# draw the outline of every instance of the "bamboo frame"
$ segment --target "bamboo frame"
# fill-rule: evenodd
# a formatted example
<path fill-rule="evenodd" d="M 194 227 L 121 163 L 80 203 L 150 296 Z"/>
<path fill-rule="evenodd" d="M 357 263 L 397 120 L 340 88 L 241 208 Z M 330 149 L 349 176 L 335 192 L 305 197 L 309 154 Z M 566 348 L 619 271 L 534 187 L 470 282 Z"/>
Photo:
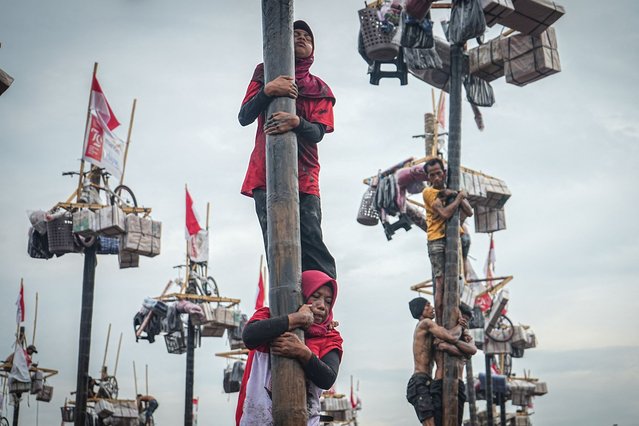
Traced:
<path fill-rule="evenodd" d="M 67 201 L 58 203 L 50 210 L 63 209 L 69 211 L 77 209 L 87 208 L 91 210 L 96 210 L 109 206 L 107 205 L 96 204 L 80 203 L 72 203 Z M 123 212 L 127 214 L 132 213 L 139 214 L 143 214 L 146 216 L 150 215 L 152 211 L 152 208 L 146 207 L 122 207 Z M 74 196 L 72 194 L 71 198 Z"/>
<path fill-rule="evenodd" d="M 223 352 L 215 353 L 215 356 L 224 358 L 231 359 L 246 361 L 245 357 L 249 355 L 249 350 L 247 349 L 237 349 L 235 350 Z"/>
<path fill-rule="evenodd" d="M 126 165 L 130 143 L 132 130 L 134 119 L 136 107 L 137 99 L 134 99 L 131 114 L 126 143 L 125 148 L 123 163 L 122 173 L 120 178 L 119 185 L 122 185 L 123 183 L 125 173 Z"/>
<path fill-rule="evenodd" d="M 43 373 L 43 380 L 58 374 L 59 372 L 58 370 L 45 368 L 41 367 L 33 367 L 33 364 L 29 369 L 30 373 L 31 372 L 39 371 Z M 11 363 L 0 362 L 0 377 L 4 378 L 8 378 L 12 365 Z"/>

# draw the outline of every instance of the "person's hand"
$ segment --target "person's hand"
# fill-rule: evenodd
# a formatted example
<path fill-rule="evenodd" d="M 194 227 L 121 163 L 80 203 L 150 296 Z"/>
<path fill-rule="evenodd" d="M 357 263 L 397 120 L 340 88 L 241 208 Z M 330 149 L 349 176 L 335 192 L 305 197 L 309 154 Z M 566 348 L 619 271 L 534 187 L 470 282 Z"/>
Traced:
<path fill-rule="evenodd" d="M 457 196 L 458 198 L 465 199 L 467 198 L 467 194 L 465 190 L 461 189 L 458 193 Z"/>
<path fill-rule="evenodd" d="M 469 343 L 472 341 L 472 336 L 468 334 L 464 333 L 461 338 L 464 342 Z"/>
<path fill-rule="evenodd" d="M 272 354 L 289 358 L 293 358 L 307 361 L 312 355 L 310 350 L 293 332 L 285 332 L 280 336 L 273 340 L 270 345 L 270 350 Z"/>
<path fill-rule="evenodd" d="M 267 135 L 282 134 L 291 130 L 299 126 L 300 122 L 300 118 L 296 115 L 285 112 L 275 112 L 269 117 L 264 125 L 264 133 Z"/>
<path fill-rule="evenodd" d="M 339 322 L 335 320 L 333 320 L 328 324 L 327 328 L 329 331 L 334 329 L 339 326 Z"/>
<path fill-rule="evenodd" d="M 461 316 L 458 319 L 458 324 L 464 328 L 468 328 L 468 321 L 465 317 Z"/>
<path fill-rule="evenodd" d="M 300 307 L 298 311 L 289 315 L 289 331 L 297 328 L 301 328 L 305 330 L 312 325 L 314 321 L 314 317 L 313 313 L 311 309 L 311 305 L 305 304 Z"/>
<path fill-rule="evenodd" d="M 264 88 L 264 92 L 267 96 L 272 97 L 288 97 L 294 99 L 296 99 L 298 95 L 298 90 L 297 86 L 293 77 L 287 76 L 282 75 L 267 83 Z"/>

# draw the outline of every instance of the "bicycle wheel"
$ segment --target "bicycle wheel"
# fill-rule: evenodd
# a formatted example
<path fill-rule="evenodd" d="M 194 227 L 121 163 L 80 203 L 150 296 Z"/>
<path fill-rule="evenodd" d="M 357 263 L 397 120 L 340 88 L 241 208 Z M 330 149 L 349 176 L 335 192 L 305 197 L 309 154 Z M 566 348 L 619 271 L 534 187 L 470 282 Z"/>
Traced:
<path fill-rule="evenodd" d="M 99 393 L 102 391 L 107 399 L 117 399 L 119 389 L 117 381 L 114 376 L 108 376 L 107 378 L 101 381 Z"/>
<path fill-rule="evenodd" d="M 505 315 L 500 315 L 495 326 L 488 335 L 488 337 L 497 342 L 507 342 L 511 340 L 513 336 L 514 332 L 514 328 L 512 323 L 510 319 Z"/>
<path fill-rule="evenodd" d="M 210 277 L 207 277 L 207 283 L 206 281 L 207 288 L 211 288 L 213 293 L 216 297 L 220 297 L 219 289 L 217 284 L 215 280 L 212 276 L 208 276 Z"/>
<path fill-rule="evenodd" d="M 137 201 L 135 196 L 130 188 L 125 185 L 119 185 L 113 191 L 115 195 L 111 195 L 111 205 L 119 204 L 128 207 L 137 207 Z"/>
<path fill-rule="evenodd" d="M 9 422 L 5 417 L 1 417 L 0 420 L 0 426 L 10 426 Z"/>

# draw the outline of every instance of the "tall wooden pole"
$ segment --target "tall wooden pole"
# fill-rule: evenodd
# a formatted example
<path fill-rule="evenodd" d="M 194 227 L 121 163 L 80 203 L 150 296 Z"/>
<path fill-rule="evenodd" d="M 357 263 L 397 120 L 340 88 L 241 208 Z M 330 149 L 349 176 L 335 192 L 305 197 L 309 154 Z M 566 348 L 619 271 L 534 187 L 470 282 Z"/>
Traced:
<path fill-rule="evenodd" d="M 122 172 L 119 183 L 121 186 L 123 183 L 125 173 L 128 154 L 129 147 L 130 143 L 132 130 L 135 114 L 137 99 L 134 99 L 131 113 L 130 120 L 125 147 L 125 150 L 123 160 Z"/>
<path fill-rule="evenodd" d="M 447 187 L 452 190 L 458 191 L 460 186 L 461 132 L 461 96 L 463 52 L 462 46 L 452 44 L 451 49 L 450 107 L 449 125 Z M 448 222 L 446 228 L 446 257 L 444 281 L 444 302 L 443 323 L 446 328 L 450 329 L 457 324 L 458 318 L 459 294 L 458 290 L 459 274 L 459 239 L 460 225 L 459 208 Z M 444 426 L 458 426 L 458 421 L 458 395 L 459 359 L 444 352 L 444 375 L 443 384 Z"/>
<path fill-rule="evenodd" d="M 84 254 L 84 265 L 81 314 L 80 325 L 76 389 L 75 414 L 75 426 L 84 426 L 86 417 L 88 381 L 88 373 L 90 357 L 91 335 L 94 294 L 95 275 L 96 263 L 96 247 L 94 245 L 85 249 Z"/>
<path fill-rule="evenodd" d="M 119 362 L 119 358 L 120 354 L 121 346 L 122 341 L 123 333 L 121 332 L 118 344 L 116 356 L 115 367 L 114 365 L 113 376 L 116 377 L 117 377 L 117 371 Z"/>
<path fill-rule="evenodd" d="M 297 136 L 291 131 L 280 135 L 267 135 L 266 143 L 267 211 L 269 280 L 271 284 L 269 296 L 271 312 L 275 316 L 286 315 L 296 311 L 302 303 L 301 286 L 301 261 L 297 156 Z M 293 0 L 262 0 L 263 28 L 263 51 L 265 74 L 264 82 L 268 82 L 281 75 L 294 76 L 293 21 Z M 304 373 L 299 363 L 295 360 L 271 355 L 272 369 L 273 417 L 275 426 L 303 426 L 307 424 L 306 394 Z M 295 101 L 286 97 L 273 99 L 268 108 L 267 117 L 278 110 L 295 114 Z M 296 334 L 303 340 L 303 334 L 299 329 Z"/>
<path fill-rule="evenodd" d="M 472 364 L 472 359 L 468 359 L 466 362 L 466 379 L 467 383 L 468 399 L 470 419 L 470 426 L 479 426 L 477 415 L 476 398 L 474 383 L 473 369 Z"/>
<path fill-rule="evenodd" d="M 109 323 L 106 341 L 104 355 L 103 359 L 102 368 L 103 370 L 106 366 L 106 363 L 108 351 L 109 342 L 110 338 L 111 328 L 111 323 Z"/>
<path fill-rule="evenodd" d="M 36 292 L 35 312 L 34 319 L 33 331 L 31 345 L 35 345 L 36 330 L 37 326 L 38 309 L 38 305 L 39 299 L 38 292 Z"/>
<path fill-rule="evenodd" d="M 187 329 L 187 341 L 186 364 L 185 402 L 184 422 L 184 426 L 193 426 L 193 397 L 194 375 L 194 359 L 195 337 L 195 327 L 189 318 Z"/>

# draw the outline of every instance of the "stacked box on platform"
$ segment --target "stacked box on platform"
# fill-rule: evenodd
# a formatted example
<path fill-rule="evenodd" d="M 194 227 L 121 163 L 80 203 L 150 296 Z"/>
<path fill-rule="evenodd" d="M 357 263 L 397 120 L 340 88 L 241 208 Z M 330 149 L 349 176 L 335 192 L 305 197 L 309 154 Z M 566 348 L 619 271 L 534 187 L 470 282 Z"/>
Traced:
<path fill-rule="evenodd" d="M 121 245 L 123 250 L 150 257 L 154 257 L 160 253 L 161 239 L 161 222 L 154 221 L 149 218 L 140 217 L 130 213 L 126 218 L 126 233 L 122 238 Z"/>
<path fill-rule="evenodd" d="M 532 423 L 528 415 L 517 415 L 515 418 L 515 426 L 532 426 Z"/>
<path fill-rule="evenodd" d="M 42 391 L 44 384 L 44 375 L 42 371 L 36 370 L 31 376 L 31 384 L 30 393 L 33 395 L 37 394 Z"/>
<path fill-rule="evenodd" d="M 500 43 L 501 38 L 498 37 L 473 48 L 468 51 L 469 61 L 469 73 L 490 82 L 504 76 L 504 59 L 501 48 Z"/>
<path fill-rule="evenodd" d="M 484 176 L 483 179 L 483 188 L 486 194 L 485 206 L 496 209 L 502 208 L 510 197 L 511 193 L 504 181 L 496 178 Z"/>
<path fill-rule="evenodd" d="M 515 9 L 512 0 L 481 0 L 482 9 L 483 9 L 487 25 L 492 27 L 494 25 L 501 19 L 502 19 L 514 12 Z"/>
<path fill-rule="evenodd" d="M 125 218 L 124 213 L 120 207 L 116 206 L 107 206 L 98 210 L 96 218 L 96 230 L 104 235 L 110 236 L 119 235 L 125 232 Z"/>
<path fill-rule="evenodd" d="M 114 411 L 112 415 L 106 419 L 110 420 L 103 423 L 112 426 L 138 426 L 138 417 L 139 415 L 135 401 L 117 401 L 113 403 Z"/>
<path fill-rule="evenodd" d="M 31 382 L 23 382 L 16 380 L 11 380 L 9 386 L 9 393 L 19 394 L 26 393 L 30 392 L 31 386 Z"/>
<path fill-rule="evenodd" d="M 201 326 L 201 335 L 204 337 L 221 337 L 226 329 L 234 328 L 235 324 L 233 310 L 225 307 L 219 306 L 213 309 L 210 305 L 205 307 L 206 304 L 202 304 L 202 306 L 208 321 Z M 209 313 L 206 313 L 208 309 Z M 208 318 L 212 318 L 209 321 Z"/>
<path fill-rule="evenodd" d="M 548 383 L 544 382 L 537 381 L 536 383 L 535 381 L 535 386 L 534 395 L 536 396 L 540 396 L 544 395 L 548 393 L 547 384 Z"/>
<path fill-rule="evenodd" d="M 547 29 L 565 14 L 564 7 L 550 0 L 512 0 L 515 11 L 498 20 L 498 23 L 507 27 L 511 28 L 524 34 L 535 35 L 539 35 Z"/>
<path fill-rule="evenodd" d="M 488 337 L 485 342 L 483 350 L 486 355 L 493 354 L 511 354 L 512 350 L 511 342 L 499 342 L 492 339 Z M 491 333 L 496 333 L 497 331 L 495 330 Z"/>
<path fill-rule="evenodd" d="M 534 332 L 529 326 L 525 326 L 517 325 L 519 326 L 514 326 L 514 330 L 512 339 L 512 343 L 514 347 L 525 349 L 530 349 L 536 347 L 536 337 Z"/>
<path fill-rule="evenodd" d="M 73 233 L 75 233 L 84 236 L 90 236 L 96 232 L 96 215 L 93 211 L 86 209 L 82 209 L 73 213 L 72 221 L 73 219 Z"/>
<path fill-rule="evenodd" d="M 501 48 L 504 58 L 504 73 L 507 82 L 519 86 L 524 86 L 548 76 L 557 73 L 561 71 L 561 67 L 557 44 L 556 34 L 554 28 L 548 28 L 546 31 L 538 35 L 514 35 L 500 40 Z"/>
<path fill-rule="evenodd" d="M 509 383 L 509 386 L 511 394 L 511 401 L 513 405 L 523 406 L 527 406 L 529 405 L 534 394 L 535 388 L 534 384 L 526 381 L 514 380 Z"/>
<path fill-rule="evenodd" d="M 99 399 L 95 405 L 95 411 L 98 416 L 103 419 L 110 416 L 114 413 L 114 406 L 109 400 L 105 399 Z"/>
<path fill-rule="evenodd" d="M 503 207 L 499 209 L 490 208 L 479 205 L 475 205 L 474 212 L 475 232 L 480 233 L 490 233 L 506 229 L 505 212 Z"/>

